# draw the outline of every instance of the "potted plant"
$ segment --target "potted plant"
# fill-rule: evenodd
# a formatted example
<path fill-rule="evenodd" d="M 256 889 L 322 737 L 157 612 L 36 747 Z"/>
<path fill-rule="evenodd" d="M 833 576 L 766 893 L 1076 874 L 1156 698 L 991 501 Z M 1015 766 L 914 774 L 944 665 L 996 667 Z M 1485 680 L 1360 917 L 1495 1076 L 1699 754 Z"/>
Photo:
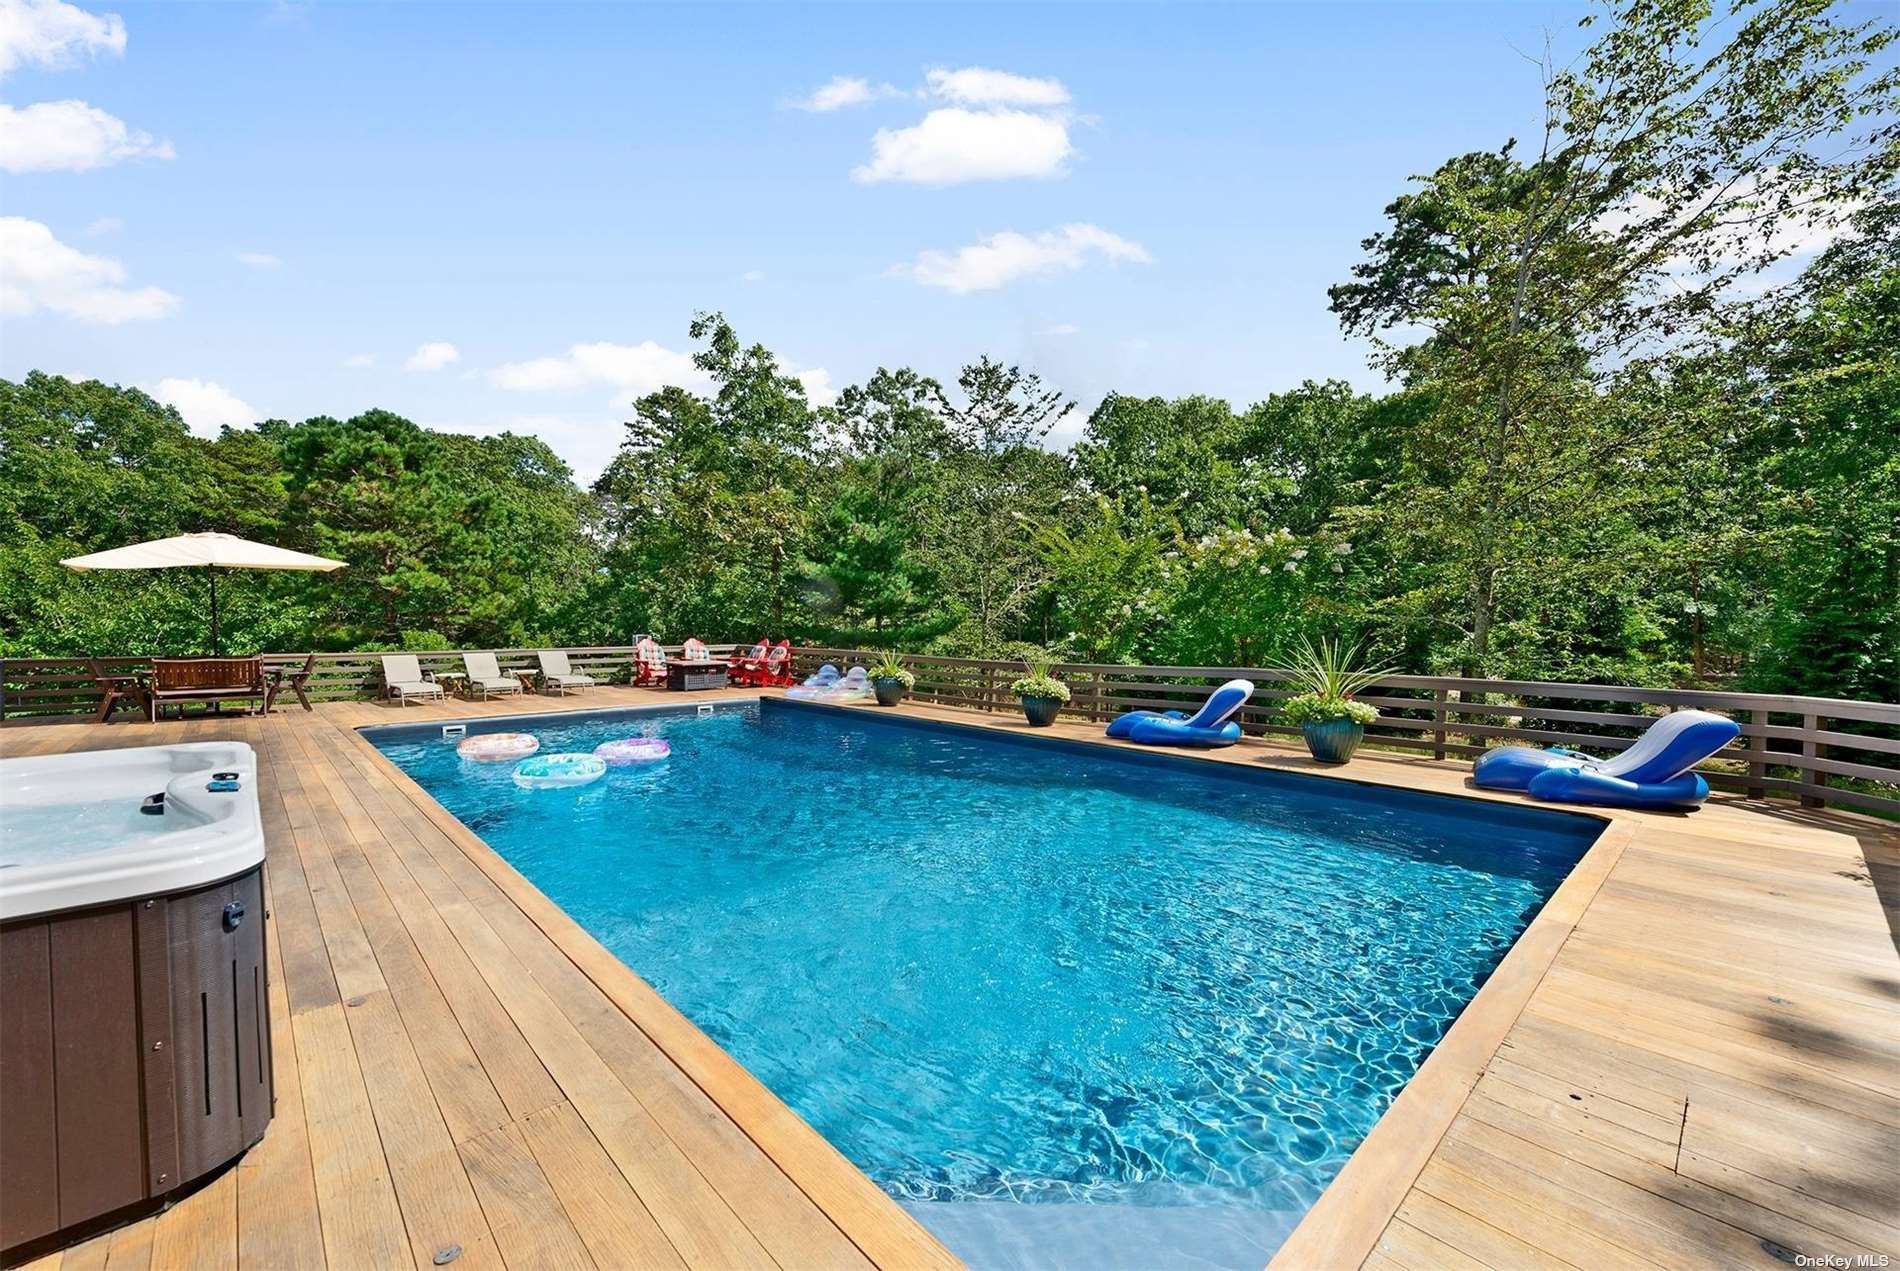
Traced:
<path fill-rule="evenodd" d="M 1023 663 L 1026 673 L 1012 682 L 1010 689 L 1019 696 L 1026 719 L 1033 727 L 1044 727 L 1053 725 L 1062 706 L 1070 700 L 1070 689 L 1053 675 L 1054 660 L 1046 654 L 1032 653 L 1024 656 Z"/>
<path fill-rule="evenodd" d="M 906 692 L 914 687 L 915 676 L 903 663 L 901 656 L 894 652 L 885 652 L 869 669 L 877 704 L 888 707 L 897 705 Z"/>
<path fill-rule="evenodd" d="M 1286 719 L 1300 728 L 1311 755 L 1320 762 L 1342 764 L 1350 760 L 1364 736 L 1365 726 L 1379 719 L 1379 712 L 1371 705 L 1355 700 L 1356 694 L 1390 672 L 1390 668 L 1367 669 L 1360 665 L 1359 645 L 1346 646 L 1322 638 L 1316 646 L 1302 638 L 1288 663 L 1280 668 L 1301 691 L 1281 706 Z"/>

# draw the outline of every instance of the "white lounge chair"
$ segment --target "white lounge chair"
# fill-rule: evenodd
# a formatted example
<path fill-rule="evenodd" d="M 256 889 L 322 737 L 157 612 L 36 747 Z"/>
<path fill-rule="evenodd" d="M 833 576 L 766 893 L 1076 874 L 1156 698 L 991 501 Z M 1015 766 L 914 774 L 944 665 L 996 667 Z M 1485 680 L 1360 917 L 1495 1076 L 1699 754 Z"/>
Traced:
<path fill-rule="evenodd" d="M 413 654 L 383 655 L 381 659 L 386 695 L 395 696 L 404 707 L 412 699 L 442 699 L 446 696 L 441 686 L 425 677 L 420 667 L 418 658 Z"/>
<path fill-rule="evenodd" d="M 519 694 L 522 687 L 519 678 L 504 674 L 500 669 L 494 652 L 465 652 L 463 656 L 467 688 L 485 699 L 490 694 Z"/>
<path fill-rule="evenodd" d="M 548 692 L 562 694 L 575 689 L 592 688 L 597 682 L 593 677 L 573 671 L 570 665 L 568 655 L 565 651 L 544 651 L 538 653 L 540 668 L 545 687 Z"/>

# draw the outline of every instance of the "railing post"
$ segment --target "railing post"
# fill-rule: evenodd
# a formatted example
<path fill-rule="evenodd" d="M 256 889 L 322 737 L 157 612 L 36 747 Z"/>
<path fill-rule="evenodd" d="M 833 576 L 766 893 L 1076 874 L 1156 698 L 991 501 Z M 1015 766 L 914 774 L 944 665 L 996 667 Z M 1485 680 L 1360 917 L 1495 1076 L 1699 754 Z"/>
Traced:
<path fill-rule="evenodd" d="M 1821 757 L 1821 748 L 1815 735 L 1820 729 L 1822 721 L 1815 713 L 1803 714 L 1802 728 L 1804 735 L 1801 742 L 1801 755 L 1806 760 L 1813 760 Z M 1801 775 L 1819 787 L 1827 784 L 1826 775 L 1804 764 Z M 1824 807 L 1828 801 L 1823 797 L 1803 793 L 1799 800 L 1801 807 Z"/>
<path fill-rule="evenodd" d="M 1748 783 L 1745 792 L 1748 797 L 1758 799 L 1765 798 L 1767 793 L 1764 783 L 1767 773 L 1766 755 L 1768 738 L 1763 731 L 1750 737 L 1747 749 L 1751 755 L 1748 765 Z M 1768 720 L 1767 709 L 1755 709 L 1748 712 L 1750 722 L 1765 730 Z"/>
<path fill-rule="evenodd" d="M 1447 756 L 1446 742 L 1447 738 L 1446 728 L 1447 714 L 1446 706 L 1449 698 L 1449 691 L 1442 687 L 1434 689 L 1433 702 L 1433 760 L 1444 760 Z"/>

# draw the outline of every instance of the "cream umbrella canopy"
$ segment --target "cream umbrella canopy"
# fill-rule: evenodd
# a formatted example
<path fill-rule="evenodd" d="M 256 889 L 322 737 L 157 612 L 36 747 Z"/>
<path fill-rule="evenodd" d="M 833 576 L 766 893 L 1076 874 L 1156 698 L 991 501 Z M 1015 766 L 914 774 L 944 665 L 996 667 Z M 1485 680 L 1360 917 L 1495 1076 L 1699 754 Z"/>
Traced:
<path fill-rule="evenodd" d="M 206 569 L 210 584 L 212 654 L 219 654 L 219 614 L 215 571 L 219 569 L 252 569 L 326 572 L 343 567 L 344 562 L 263 544 L 224 533 L 208 532 L 180 535 L 66 559 L 60 563 L 77 571 L 151 569 L 198 567 Z"/>

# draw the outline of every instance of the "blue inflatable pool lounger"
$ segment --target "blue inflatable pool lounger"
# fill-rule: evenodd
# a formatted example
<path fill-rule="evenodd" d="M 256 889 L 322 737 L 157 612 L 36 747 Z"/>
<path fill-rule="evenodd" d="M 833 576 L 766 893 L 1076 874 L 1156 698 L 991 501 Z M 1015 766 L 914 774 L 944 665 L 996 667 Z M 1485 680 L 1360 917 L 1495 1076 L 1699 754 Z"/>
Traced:
<path fill-rule="evenodd" d="M 1106 736 L 1142 744 L 1201 747 L 1220 747 L 1232 745 L 1241 738 L 1241 728 L 1234 718 L 1254 693 L 1254 683 L 1245 679 L 1233 679 L 1216 689 L 1192 718 L 1179 711 L 1132 711 L 1117 718 L 1107 726 Z"/>
<path fill-rule="evenodd" d="M 1692 808 L 1702 803 L 1710 792 L 1706 780 L 1691 770 L 1735 740 L 1741 732 L 1735 721 L 1709 712 L 1689 710 L 1671 713 L 1654 722 L 1632 746 L 1612 759 L 1597 760 L 1574 750 L 1507 747 L 1487 751 L 1474 765 L 1473 782 L 1484 789 L 1523 791 L 1542 801 L 1643 809 Z"/>

